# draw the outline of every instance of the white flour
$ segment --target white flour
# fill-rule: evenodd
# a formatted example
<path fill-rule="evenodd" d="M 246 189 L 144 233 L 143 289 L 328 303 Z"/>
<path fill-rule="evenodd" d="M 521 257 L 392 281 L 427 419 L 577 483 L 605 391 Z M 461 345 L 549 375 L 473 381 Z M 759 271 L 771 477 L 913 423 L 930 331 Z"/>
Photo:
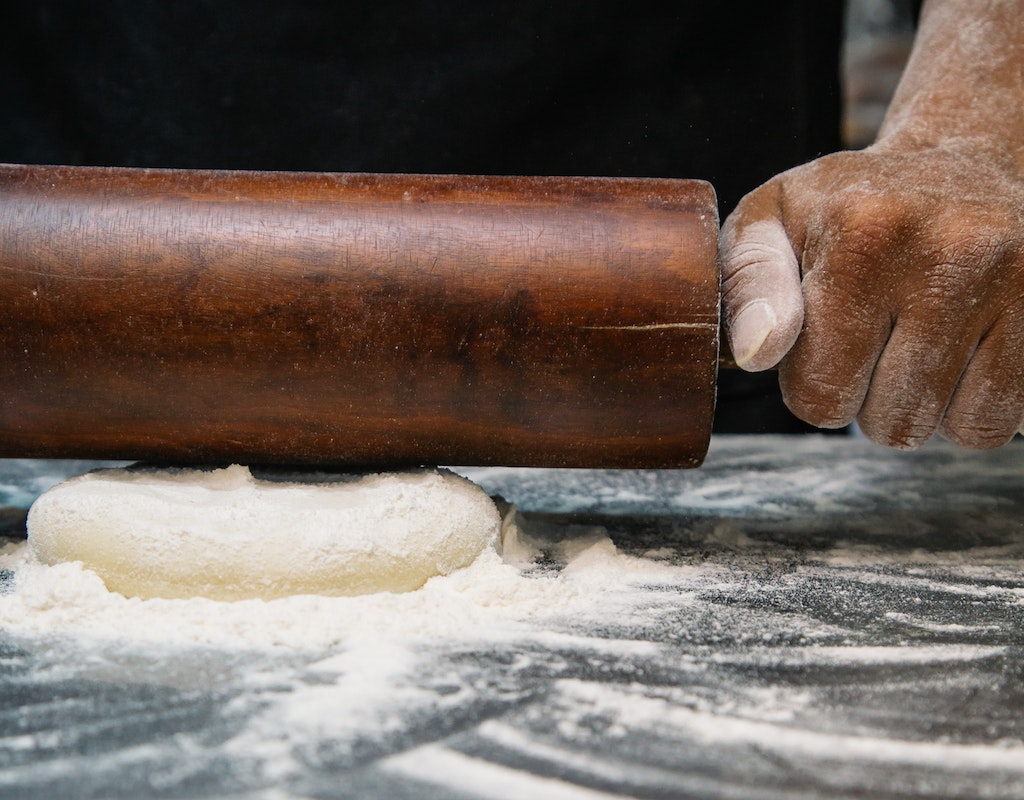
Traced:
<path fill-rule="evenodd" d="M 392 796 L 396 786 L 412 796 L 545 797 L 592 800 L 611 796 L 886 797 L 1024 797 L 1024 743 L 1018 719 L 1022 543 L 1019 508 L 1021 459 L 989 454 L 983 472 L 969 458 L 936 450 L 927 473 L 850 443 L 843 458 L 826 458 L 822 443 L 801 440 L 788 462 L 780 446 L 737 444 L 699 473 L 518 473 L 484 472 L 479 483 L 530 508 L 517 526 L 506 523 L 501 548 L 488 550 L 472 565 L 410 593 L 332 598 L 299 595 L 272 601 L 131 600 L 107 591 L 97 577 L 73 564 L 47 568 L 25 563 L 24 547 L 9 547 L 0 563 L 17 574 L 11 592 L 0 595 L 0 629 L 31 658 L 41 717 L 51 714 L 52 695 L 63 692 L 72 711 L 85 691 L 104 704 L 128 690 L 116 713 L 135 720 L 142 698 L 154 693 L 147 713 L 165 721 L 158 734 L 88 758 L 88 769 L 121 777 L 132 758 L 144 764 L 145 786 L 185 784 L 188 775 L 224 776 L 279 800 L 317 796 Z M 18 746 L 42 754 L 15 770 L 0 770 L 0 794 L 63 768 L 77 785 L 84 767 L 77 741 L 96 726 L 91 709 L 70 730 L 60 757 L 45 761 L 63 731 L 26 732 Z M 217 711 L 198 731 L 175 715 L 212 703 Z M 559 481 L 558 493 L 531 507 L 528 489 Z M 575 493 L 583 510 L 554 506 Z"/>
<path fill-rule="evenodd" d="M 271 600 L 216 601 L 204 598 L 176 599 L 138 599 L 109 591 L 97 574 L 74 562 L 47 566 L 33 562 L 24 544 L 8 546 L 0 555 L 0 567 L 16 571 L 15 592 L 0 596 L 0 625 L 9 632 L 34 636 L 59 634 L 165 645 L 324 650 L 363 636 L 391 638 L 461 638 L 515 632 L 522 621 L 553 614 L 586 613 L 604 605 L 636 581 L 666 580 L 692 573 L 692 569 L 621 555 L 603 530 L 573 541 L 563 556 L 565 565 L 560 574 L 523 572 L 540 553 L 538 545 L 522 534 L 510 515 L 503 526 L 502 555 L 490 547 L 467 568 L 429 581 L 419 591 L 347 597 L 300 595 Z"/>

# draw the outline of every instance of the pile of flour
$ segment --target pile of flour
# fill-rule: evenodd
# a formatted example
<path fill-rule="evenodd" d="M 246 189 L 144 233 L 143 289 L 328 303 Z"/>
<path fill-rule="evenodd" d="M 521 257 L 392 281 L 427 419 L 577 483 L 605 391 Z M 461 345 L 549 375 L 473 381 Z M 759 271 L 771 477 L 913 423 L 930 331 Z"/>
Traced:
<path fill-rule="evenodd" d="M 536 568 L 542 545 L 524 533 L 513 508 L 504 517 L 500 541 L 484 550 L 468 567 L 432 579 L 415 592 L 385 592 L 349 597 L 332 597 L 307 594 L 268 600 L 221 601 L 198 597 L 185 599 L 139 599 L 110 591 L 99 576 L 76 561 L 44 566 L 31 557 L 26 543 L 9 545 L 0 552 L 0 568 L 15 572 L 13 590 L 0 596 L 0 625 L 10 634 L 34 637 L 61 635 L 180 646 L 210 645 L 220 648 L 282 648 L 320 651 L 365 636 L 396 638 L 456 638 L 491 635 L 500 629 L 511 634 L 531 619 L 593 610 L 597 599 L 614 604 L 615 595 L 633 596 L 636 582 L 674 581 L 696 570 L 620 554 L 603 529 L 572 539 L 556 555 L 561 569 Z"/>

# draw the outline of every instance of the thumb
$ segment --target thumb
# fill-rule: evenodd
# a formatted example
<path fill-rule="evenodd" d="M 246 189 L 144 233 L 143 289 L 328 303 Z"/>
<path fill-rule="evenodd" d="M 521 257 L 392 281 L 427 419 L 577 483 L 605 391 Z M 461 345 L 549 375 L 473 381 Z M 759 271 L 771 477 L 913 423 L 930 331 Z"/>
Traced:
<path fill-rule="evenodd" d="M 747 371 L 762 371 L 777 365 L 794 344 L 801 330 L 804 314 L 799 265 L 788 236 L 779 217 L 777 203 L 772 202 L 772 185 L 768 184 L 747 196 L 724 223 L 721 236 L 721 257 L 723 276 L 723 318 L 725 331 L 737 365 Z"/>

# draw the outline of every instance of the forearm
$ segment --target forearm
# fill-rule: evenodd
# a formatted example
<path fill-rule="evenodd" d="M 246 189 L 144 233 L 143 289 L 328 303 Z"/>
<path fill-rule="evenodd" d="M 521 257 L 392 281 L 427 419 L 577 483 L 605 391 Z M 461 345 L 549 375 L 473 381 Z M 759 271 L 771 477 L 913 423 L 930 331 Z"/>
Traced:
<path fill-rule="evenodd" d="M 924 7 L 913 51 L 879 134 L 881 145 L 921 148 L 945 146 L 983 148 L 1020 172 L 1024 171 L 1024 0 L 928 0 Z"/>

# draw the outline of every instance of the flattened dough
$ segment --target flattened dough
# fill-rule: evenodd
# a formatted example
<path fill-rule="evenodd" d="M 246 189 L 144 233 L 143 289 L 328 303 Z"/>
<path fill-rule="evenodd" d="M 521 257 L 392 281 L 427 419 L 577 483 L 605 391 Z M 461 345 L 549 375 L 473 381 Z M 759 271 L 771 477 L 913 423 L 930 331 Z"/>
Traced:
<path fill-rule="evenodd" d="M 111 591 L 144 598 L 206 597 L 219 600 L 268 599 L 297 594 L 348 595 L 415 590 L 432 577 L 467 566 L 487 547 L 494 545 L 501 525 L 497 508 L 485 492 L 469 481 L 445 471 L 419 471 L 348 478 L 319 476 L 316 483 L 255 479 L 246 467 L 234 466 L 217 470 L 103 470 L 75 478 L 44 493 L 31 508 L 28 521 L 29 545 L 37 560 L 47 564 L 78 560 L 99 574 Z"/>

